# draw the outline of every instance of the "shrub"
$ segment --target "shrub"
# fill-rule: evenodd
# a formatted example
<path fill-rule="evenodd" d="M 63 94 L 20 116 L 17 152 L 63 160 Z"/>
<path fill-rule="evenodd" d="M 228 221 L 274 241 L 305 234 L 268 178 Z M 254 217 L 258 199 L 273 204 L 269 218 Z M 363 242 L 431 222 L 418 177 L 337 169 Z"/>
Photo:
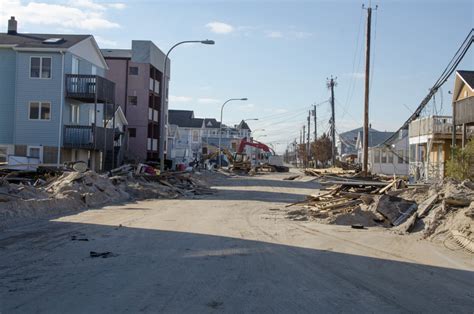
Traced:
<path fill-rule="evenodd" d="M 446 165 L 446 176 L 456 179 L 461 180 L 469 179 L 474 180 L 474 140 L 470 140 L 467 144 L 464 149 L 456 148 L 451 158 Z"/>

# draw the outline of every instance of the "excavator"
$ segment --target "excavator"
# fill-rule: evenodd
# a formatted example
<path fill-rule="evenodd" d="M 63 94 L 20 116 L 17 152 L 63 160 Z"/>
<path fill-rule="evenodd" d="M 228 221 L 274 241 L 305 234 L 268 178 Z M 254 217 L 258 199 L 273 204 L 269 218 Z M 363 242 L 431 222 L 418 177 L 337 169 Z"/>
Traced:
<path fill-rule="evenodd" d="M 248 141 L 247 138 L 243 138 L 240 143 L 237 152 L 233 154 L 225 148 L 221 149 L 222 153 L 226 156 L 230 164 L 229 169 L 236 172 L 248 172 L 253 168 L 249 156 L 244 151 L 247 146 L 255 147 L 265 152 L 267 156 L 267 160 L 265 163 L 255 166 L 255 171 L 263 171 L 265 170 L 271 172 L 288 172 L 289 168 L 283 165 L 282 157 L 275 154 L 274 150 L 269 147 L 265 144 L 257 141 Z M 219 158 L 217 150 L 216 152 L 202 156 L 203 160 L 210 160 Z"/>
<path fill-rule="evenodd" d="M 261 142 L 253 140 L 248 142 L 247 138 L 243 138 L 241 141 L 237 151 L 234 156 L 234 160 L 236 161 L 238 160 L 243 162 L 247 160 L 250 165 L 250 161 L 248 157 L 244 152 L 245 148 L 248 146 L 257 148 L 261 150 L 266 153 L 267 161 L 261 165 L 257 165 L 255 171 L 266 170 L 272 172 L 288 172 L 289 168 L 283 165 L 283 161 L 281 156 L 276 155 L 275 151 L 271 148 L 265 144 Z M 248 169 L 250 170 L 251 165 Z M 233 165 L 235 166 L 235 161 Z M 239 164 L 236 166 L 240 166 Z"/>

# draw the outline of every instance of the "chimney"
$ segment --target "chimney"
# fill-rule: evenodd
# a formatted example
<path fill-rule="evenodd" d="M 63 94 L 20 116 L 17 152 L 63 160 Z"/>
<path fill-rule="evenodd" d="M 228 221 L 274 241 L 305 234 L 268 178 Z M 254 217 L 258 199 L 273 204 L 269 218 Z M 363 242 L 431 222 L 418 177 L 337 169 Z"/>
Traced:
<path fill-rule="evenodd" d="M 16 35 L 17 33 L 17 21 L 16 21 L 14 16 L 11 16 L 11 18 L 8 22 L 8 34 L 11 35 Z"/>

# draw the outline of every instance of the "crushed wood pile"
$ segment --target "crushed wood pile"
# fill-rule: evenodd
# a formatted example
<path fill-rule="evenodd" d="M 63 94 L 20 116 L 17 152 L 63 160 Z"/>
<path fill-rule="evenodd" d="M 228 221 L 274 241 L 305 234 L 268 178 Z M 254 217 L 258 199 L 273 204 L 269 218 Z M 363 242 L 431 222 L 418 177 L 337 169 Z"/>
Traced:
<path fill-rule="evenodd" d="M 305 168 L 304 171 L 305 175 L 317 177 L 322 177 L 328 175 L 336 175 L 351 176 L 349 177 L 356 175 L 357 171 L 355 170 L 347 170 L 342 168 L 336 167 L 332 167 L 334 168 Z"/>
<path fill-rule="evenodd" d="M 0 225 L 10 219 L 29 218 L 51 215 L 88 208 L 92 208 L 125 201 L 158 198 L 194 197 L 198 195 L 212 194 L 214 192 L 201 178 L 201 173 L 179 172 L 168 172 L 160 174 L 153 174 L 149 171 L 137 170 L 143 166 L 136 167 L 128 165 L 112 170 L 109 174 L 100 175 L 92 171 L 81 172 L 70 171 L 47 173 L 40 174 L 35 172 L 28 172 L 16 171 L 0 175 Z"/>
<path fill-rule="evenodd" d="M 439 241 L 445 241 L 449 239 L 469 251 L 474 252 L 474 183 L 470 181 L 458 182 L 451 180 L 445 180 L 441 183 L 430 185 L 407 185 L 402 179 L 394 179 L 388 182 L 340 178 L 336 180 L 327 181 L 326 184 L 333 184 L 328 192 L 317 195 L 310 195 L 304 201 L 287 205 L 287 207 L 298 205 L 303 208 L 287 212 L 287 218 L 295 220 L 315 220 L 322 223 L 370 227 L 378 226 L 388 228 L 400 233 L 418 233 L 424 238 L 428 238 Z"/>

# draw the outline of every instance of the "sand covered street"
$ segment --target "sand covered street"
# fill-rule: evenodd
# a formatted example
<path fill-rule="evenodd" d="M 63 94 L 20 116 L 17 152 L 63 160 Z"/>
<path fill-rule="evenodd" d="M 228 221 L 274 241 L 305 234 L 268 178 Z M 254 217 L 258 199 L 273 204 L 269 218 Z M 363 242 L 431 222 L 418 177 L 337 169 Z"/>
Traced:
<path fill-rule="evenodd" d="M 416 234 L 404 235 L 379 227 L 357 230 L 349 226 L 322 224 L 312 221 L 293 221 L 286 218 L 287 204 L 301 200 L 322 186 L 309 178 L 297 181 L 283 181 L 284 174 L 271 174 L 252 177 L 215 175 L 210 184 L 219 191 L 212 195 L 201 195 L 191 199 L 155 200 L 119 204 L 99 209 L 91 209 L 51 219 L 43 219 L 0 230 L 0 313 L 197 313 L 218 312 L 287 313 L 310 312 L 441 312 L 471 313 L 474 306 L 474 259 L 472 254 L 422 239 Z"/>

